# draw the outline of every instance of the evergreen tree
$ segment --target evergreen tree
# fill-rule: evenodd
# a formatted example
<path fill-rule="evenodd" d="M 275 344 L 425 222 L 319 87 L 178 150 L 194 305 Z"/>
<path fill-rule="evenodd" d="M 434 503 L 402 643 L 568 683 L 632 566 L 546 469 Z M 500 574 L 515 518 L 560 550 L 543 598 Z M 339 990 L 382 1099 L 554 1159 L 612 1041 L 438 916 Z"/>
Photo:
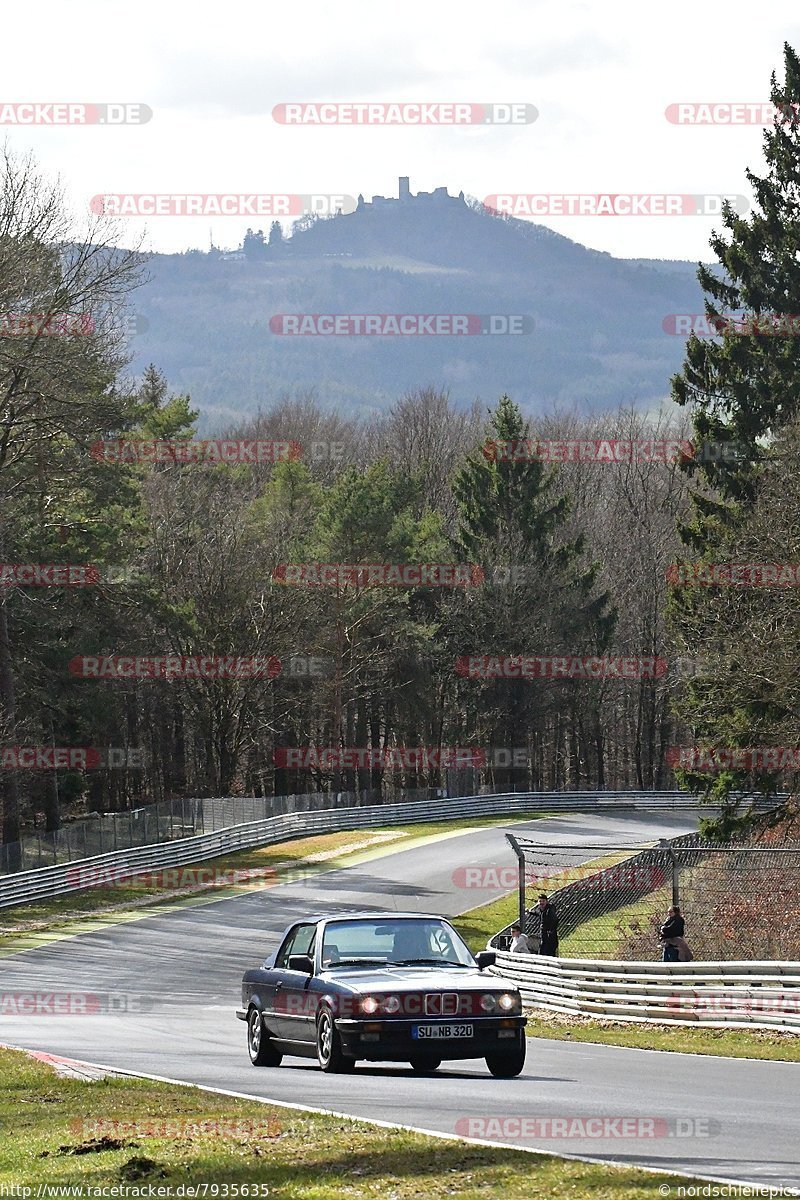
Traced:
<path fill-rule="evenodd" d="M 606 647 L 614 625 L 606 594 L 595 594 L 596 566 L 586 565 L 583 537 L 570 537 L 566 529 L 569 507 L 567 496 L 556 494 L 557 474 L 532 452 L 516 458 L 513 450 L 529 441 L 529 427 L 518 407 L 505 394 L 490 416 L 487 443 L 470 456 L 454 480 L 453 489 L 458 508 L 457 552 L 483 569 L 486 583 L 480 588 L 466 590 L 455 612 L 452 632 L 458 655 L 530 654 L 547 657 L 562 654 L 597 654 Z M 516 748 L 528 743 L 533 732 L 541 735 L 549 700 L 564 699 L 563 686 L 504 680 L 482 684 L 470 679 L 463 689 L 467 706 L 471 695 L 476 737 L 484 733 L 492 745 Z"/>
<path fill-rule="evenodd" d="M 266 247 L 263 230 L 254 231 L 248 228 L 243 241 L 242 250 L 249 261 L 259 261 L 264 259 L 266 255 Z"/>
<path fill-rule="evenodd" d="M 737 215 L 728 203 L 723 210 L 724 232 L 710 239 L 721 271 L 699 266 L 698 278 L 706 294 L 706 313 L 717 338 L 690 337 L 683 369 L 672 381 L 673 399 L 691 409 L 696 453 L 683 464 L 693 483 L 689 516 L 680 526 L 683 542 L 704 563 L 732 561 L 770 459 L 782 453 L 780 434 L 796 417 L 800 395 L 800 357 L 798 353 L 800 285 L 800 60 L 788 43 L 784 47 L 784 82 L 771 78 L 771 97 L 777 116 L 764 135 L 765 173 L 746 172 L 757 203 L 749 216 Z M 739 612 L 740 621 L 733 628 L 719 618 L 730 606 L 722 588 L 675 586 L 670 593 L 670 618 L 682 649 L 706 663 L 680 696 L 678 713 L 693 726 L 695 739 L 708 746 L 748 746 L 756 729 L 768 739 L 768 717 L 777 698 L 748 689 L 738 695 L 729 674 L 752 627 L 759 627 L 766 597 L 756 594 Z M 713 773 L 679 772 L 679 779 L 706 800 L 723 805 L 720 821 L 706 824 L 707 830 L 726 835 L 742 824 L 733 790 L 754 787 L 768 792 L 774 787 L 775 775 L 746 771 Z"/>
<path fill-rule="evenodd" d="M 695 521 L 686 531 L 687 541 L 701 549 L 720 521 L 735 520 L 737 506 L 751 500 L 765 441 L 792 418 L 800 400 L 800 360 L 797 336 L 786 336 L 788 330 L 800 331 L 800 260 L 800 61 L 788 43 L 784 48 L 785 81 L 781 86 L 773 73 L 770 97 L 778 112 L 774 125 L 764 132 L 765 175 L 746 171 L 757 203 L 753 213 L 742 217 L 726 202 L 722 218 L 727 234 L 715 234 L 710 241 L 722 272 L 699 265 L 698 278 L 706 295 L 706 312 L 711 326 L 719 331 L 718 338 L 689 337 L 684 368 L 672 381 L 673 399 L 691 409 L 696 442 L 696 456 L 686 462 L 686 469 L 719 494 L 713 497 L 696 494 Z"/>

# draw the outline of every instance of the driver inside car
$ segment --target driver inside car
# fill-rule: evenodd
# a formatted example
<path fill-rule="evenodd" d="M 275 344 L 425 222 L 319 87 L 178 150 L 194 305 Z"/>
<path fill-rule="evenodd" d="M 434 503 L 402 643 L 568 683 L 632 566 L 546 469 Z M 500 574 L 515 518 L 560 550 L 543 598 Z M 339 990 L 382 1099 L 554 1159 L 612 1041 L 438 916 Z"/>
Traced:
<path fill-rule="evenodd" d="M 421 959 L 430 959 L 432 955 L 429 941 L 424 931 L 410 921 L 405 927 L 400 927 L 395 934 L 392 954 L 390 961 L 403 961 Z"/>
<path fill-rule="evenodd" d="M 334 966 L 340 964 L 340 953 L 339 948 L 335 943 L 326 942 L 322 962 L 323 967 Z"/>

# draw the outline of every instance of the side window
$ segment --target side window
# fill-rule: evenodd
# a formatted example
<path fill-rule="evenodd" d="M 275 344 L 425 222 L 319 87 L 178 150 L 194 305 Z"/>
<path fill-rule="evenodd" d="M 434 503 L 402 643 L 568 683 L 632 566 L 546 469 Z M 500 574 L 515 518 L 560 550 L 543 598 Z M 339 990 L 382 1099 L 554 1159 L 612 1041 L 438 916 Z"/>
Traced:
<path fill-rule="evenodd" d="M 313 950 L 316 928 L 315 924 L 305 924 L 296 926 L 290 930 L 276 958 L 275 967 L 281 969 L 286 969 L 289 956 L 293 954 L 313 954 Z"/>

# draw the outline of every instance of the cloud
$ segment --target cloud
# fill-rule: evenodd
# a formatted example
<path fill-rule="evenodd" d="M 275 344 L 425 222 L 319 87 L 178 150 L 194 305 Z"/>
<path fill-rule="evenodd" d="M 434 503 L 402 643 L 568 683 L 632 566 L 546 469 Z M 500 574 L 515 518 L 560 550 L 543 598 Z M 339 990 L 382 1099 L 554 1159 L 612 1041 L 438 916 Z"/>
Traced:
<path fill-rule="evenodd" d="M 401 98 L 409 89 L 440 90 L 435 70 L 420 63 L 412 53 L 397 56 L 397 47 L 370 46 L 349 48 L 345 55 L 318 54 L 299 61 L 272 55 L 268 61 L 249 58 L 226 58 L 223 63 L 212 53 L 181 56 L 166 64 L 154 100 L 154 106 L 210 112 L 220 115 L 260 116 L 270 113 L 275 104 L 293 100 L 361 99 L 394 91 Z"/>
<path fill-rule="evenodd" d="M 548 76 L 568 74 L 572 72 L 607 68 L 613 64 L 626 62 L 627 57 L 618 41 L 610 42 L 593 34 L 585 34 L 566 39 L 548 41 L 539 37 L 534 44 L 524 41 L 518 41 L 512 46 L 504 43 L 489 55 L 490 60 L 510 74 L 521 76 L 531 81 Z"/>

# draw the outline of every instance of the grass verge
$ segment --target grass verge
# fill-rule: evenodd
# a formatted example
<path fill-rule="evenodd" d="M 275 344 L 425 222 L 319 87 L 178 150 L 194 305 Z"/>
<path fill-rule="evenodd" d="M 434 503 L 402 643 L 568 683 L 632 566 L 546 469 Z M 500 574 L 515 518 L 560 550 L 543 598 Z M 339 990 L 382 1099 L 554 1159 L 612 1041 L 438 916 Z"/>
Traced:
<path fill-rule="evenodd" d="M 519 914 L 518 892 L 514 892 L 462 914 L 453 922 L 473 952 L 485 949 L 488 939 L 516 919 Z M 542 887 L 551 892 L 575 880 L 577 868 L 573 866 L 548 876 L 546 882 L 542 881 Z M 607 867 L 625 859 L 628 854 L 612 853 L 579 865 L 582 873 Z"/>
<path fill-rule="evenodd" d="M 596 1043 L 633 1048 L 740 1058 L 800 1062 L 800 1035 L 789 1031 L 735 1030 L 621 1022 L 536 1009 L 528 1018 L 527 1036 L 567 1041 Z"/>
<path fill-rule="evenodd" d="M 665 1183 L 687 1183 L 677 1176 L 651 1175 L 641 1170 L 582 1163 L 511 1150 L 445 1141 L 422 1135 L 214 1095 L 193 1089 L 129 1078 L 106 1078 L 95 1082 L 59 1077 L 47 1066 L 20 1053 L 0 1050 L 0 1184 L 32 1187 L 33 1196 L 39 1185 L 106 1187 L 115 1185 L 171 1187 L 173 1197 L 179 1185 L 218 1184 L 249 1186 L 249 1195 L 309 1200 L 338 1200 L 342 1197 L 401 1200 L 422 1195 L 477 1200 L 500 1195 L 506 1200 L 549 1200 L 554 1196 L 606 1200 L 654 1200 Z"/>
<path fill-rule="evenodd" d="M 664 887 L 655 890 L 637 900 L 580 925 L 560 942 L 560 952 L 563 957 L 590 958 L 622 958 L 618 952 L 624 942 L 633 934 L 640 935 L 641 931 L 651 928 L 654 914 L 662 914 L 661 920 L 666 920 L 666 910 L 672 902 L 671 887 Z M 652 942 L 654 959 L 661 958 L 661 949 L 654 932 Z"/>

